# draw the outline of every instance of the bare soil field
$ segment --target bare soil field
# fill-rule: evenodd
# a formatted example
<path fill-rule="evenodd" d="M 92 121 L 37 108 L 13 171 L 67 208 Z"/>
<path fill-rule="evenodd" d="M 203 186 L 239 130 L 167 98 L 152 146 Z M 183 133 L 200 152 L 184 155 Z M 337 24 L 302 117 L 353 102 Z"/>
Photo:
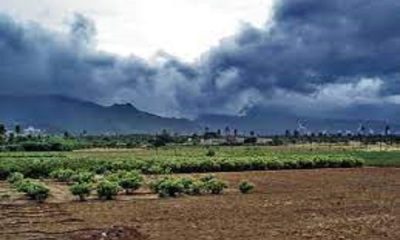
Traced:
<path fill-rule="evenodd" d="M 194 197 L 184 196 L 179 198 L 159 199 L 144 189 L 134 197 L 118 196 L 116 201 L 100 201 L 93 198 L 86 202 L 77 202 L 69 194 L 65 185 L 50 183 L 52 195 L 44 205 L 26 201 L 24 197 L 14 193 L 5 182 L 0 182 L 0 193 L 9 195 L 9 199 L 0 199 L 0 239 L 49 239 L 92 240 L 96 239 L 135 240 L 149 239 L 172 240 L 202 239 L 206 240 L 219 239 L 251 240 L 280 239 L 377 239 L 400 239 L 400 169 L 392 168 L 363 168 L 359 169 L 337 169 L 232 173 L 222 173 L 217 175 L 228 182 L 230 187 L 223 195 Z M 255 191 L 243 196 L 236 188 L 241 180 L 249 180 L 256 185 Z"/>

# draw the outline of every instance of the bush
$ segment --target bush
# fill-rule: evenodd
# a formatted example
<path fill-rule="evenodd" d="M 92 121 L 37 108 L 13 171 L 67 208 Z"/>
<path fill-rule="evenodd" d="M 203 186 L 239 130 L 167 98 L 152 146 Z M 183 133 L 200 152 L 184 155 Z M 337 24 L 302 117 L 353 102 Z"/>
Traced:
<path fill-rule="evenodd" d="M 7 179 L 7 181 L 11 184 L 16 184 L 18 182 L 22 181 L 24 179 L 24 175 L 22 173 L 16 172 L 14 173 L 12 173 Z"/>
<path fill-rule="evenodd" d="M 143 177 L 137 172 L 128 172 L 124 174 L 123 174 L 119 180 L 118 181 L 119 186 L 123 188 L 125 190 L 126 194 L 129 194 L 136 190 L 140 188 L 143 182 Z"/>
<path fill-rule="evenodd" d="M 240 189 L 241 193 L 246 194 L 250 192 L 250 191 L 254 189 L 254 184 L 250 183 L 246 181 L 242 181 L 244 182 L 241 182 L 239 186 L 239 191 Z"/>
<path fill-rule="evenodd" d="M 185 191 L 191 189 L 189 188 L 193 185 L 194 181 L 192 178 L 184 177 L 179 179 L 183 186 Z"/>
<path fill-rule="evenodd" d="M 19 193 L 20 192 L 27 192 L 29 188 L 29 187 L 32 182 L 30 179 L 21 179 L 23 180 L 14 183 L 13 185 Z"/>
<path fill-rule="evenodd" d="M 112 200 L 118 193 L 120 189 L 118 183 L 109 181 L 108 180 L 104 180 L 100 182 L 97 187 L 97 193 L 100 199 Z"/>
<path fill-rule="evenodd" d="M 151 188 L 152 188 L 154 192 L 158 193 L 160 197 L 175 197 L 184 192 L 185 188 L 185 187 L 181 179 L 177 178 L 169 177 L 167 177 L 152 183 Z"/>
<path fill-rule="evenodd" d="M 76 174 L 75 171 L 74 171 L 70 169 L 61 169 L 54 171 L 50 173 L 50 177 L 57 180 L 57 181 L 62 182 L 67 182 L 71 181 L 73 176 Z"/>
<path fill-rule="evenodd" d="M 24 192 L 30 199 L 35 200 L 39 202 L 43 202 L 49 195 L 49 191 L 50 191 L 44 184 L 33 182 L 29 180 L 21 180 L 17 185 L 17 190 L 20 192 Z"/>
<path fill-rule="evenodd" d="M 92 183 L 94 180 L 94 174 L 90 172 L 79 172 L 72 176 L 71 175 L 71 180 L 76 183 Z"/>
<path fill-rule="evenodd" d="M 70 187 L 70 191 L 74 196 L 78 196 L 80 201 L 85 201 L 86 197 L 87 197 L 90 195 L 91 189 L 91 185 L 88 183 L 77 183 Z"/>
<path fill-rule="evenodd" d="M 212 180 L 216 178 L 214 175 L 207 175 L 202 177 L 201 176 L 200 181 L 205 182 L 211 181 Z"/>
<path fill-rule="evenodd" d="M 193 181 L 190 185 L 186 191 L 187 194 L 192 195 L 201 195 L 205 189 L 205 185 L 204 182 L 200 181 Z"/>
<path fill-rule="evenodd" d="M 206 154 L 207 157 L 213 157 L 217 154 L 216 153 L 214 150 L 210 149 L 209 149 Z"/>
<path fill-rule="evenodd" d="M 207 192 L 209 192 L 213 194 L 221 194 L 226 187 L 227 189 L 227 184 L 224 182 L 215 178 L 214 178 L 205 182 L 204 181 L 204 186 Z"/>

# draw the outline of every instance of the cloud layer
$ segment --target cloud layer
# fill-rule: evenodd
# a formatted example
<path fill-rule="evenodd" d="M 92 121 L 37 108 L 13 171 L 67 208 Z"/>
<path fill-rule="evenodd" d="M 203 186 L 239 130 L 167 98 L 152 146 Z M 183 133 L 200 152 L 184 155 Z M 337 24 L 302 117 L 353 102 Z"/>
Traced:
<path fill-rule="evenodd" d="M 254 105 L 287 107 L 293 111 L 317 111 L 333 113 L 339 107 L 366 103 L 371 104 L 400 103 L 400 27 L 400 3 L 396 0 L 333 0 L 329 1 L 311 0 L 279 0 L 275 5 L 273 22 L 259 29 L 247 24 L 234 36 L 222 40 L 219 46 L 210 50 L 193 63 L 185 63 L 166 53 L 161 53 L 148 61 L 135 56 L 121 57 L 96 50 L 96 27 L 91 20 L 77 13 L 68 34 L 49 31 L 34 23 L 20 23 L 4 15 L 0 15 L 0 94 L 59 94 L 109 104 L 116 102 L 130 102 L 142 109 L 163 115 L 186 116 L 192 117 L 205 113 L 218 113 L 239 114 L 242 110 Z"/>

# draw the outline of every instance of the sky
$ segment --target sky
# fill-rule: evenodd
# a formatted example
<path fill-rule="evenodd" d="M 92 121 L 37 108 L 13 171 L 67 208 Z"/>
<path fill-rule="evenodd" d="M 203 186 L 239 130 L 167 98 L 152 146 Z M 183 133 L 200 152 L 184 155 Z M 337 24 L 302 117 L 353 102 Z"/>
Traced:
<path fill-rule="evenodd" d="M 185 61 L 193 61 L 211 47 L 217 45 L 222 38 L 234 34 L 243 23 L 249 23 L 261 27 L 270 17 L 272 10 L 273 0 L 267 0 L 175 0 L 96 0 L 95 5 L 93 0 L 0 0 L 0 10 L 18 19 L 25 21 L 35 21 L 46 27 L 60 31 L 65 31 L 72 16 L 76 13 L 80 13 L 93 20 L 96 24 L 98 49 L 126 56 L 133 54 L 149 59 L 153 57 L 158 51 L 165 51 Z"/>
<path fill-rule="evenodd" d="M 106 105 L 117 103 L 132 103 L 140 109 L 163 116 L 186 117 L 193 118 L 205 114 L 243 115 L 251 108 L 278 109 L 309 115 L 337 117 L 348 115 L 350 109 L 363 109 L 360 114 L 367 116 L 371 115 L 371 109 L 396 109 L 376 112 L 372 115 L 384 118 L 398 114 L 400 99 L 400 2 L 396 0 L 265 0 L 231 1 L 213 0 L 157 0 L 115 1 L 101 0 L 95 1 L 81 0 L 0 0 L 0 94 L 57 94 L 92 101 Z"/>

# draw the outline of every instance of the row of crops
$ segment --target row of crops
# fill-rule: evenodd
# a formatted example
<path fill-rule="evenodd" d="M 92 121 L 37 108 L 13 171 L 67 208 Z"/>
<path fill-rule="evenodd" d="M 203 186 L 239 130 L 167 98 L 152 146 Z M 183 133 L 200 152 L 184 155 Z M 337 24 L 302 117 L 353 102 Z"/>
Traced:
<path fill-rule="evenodd" d="M 56 170 L 49 175 L 54 181 L 66 183 L 70 186 L 69 189 L 71 194 L 77 197 L 81 201 L 85 201 L 95 191 L 99 200 L 112 200 L 123 191 L 127 195 L 134 194 L 136 190 L 142 187 L 150 188 L 151 192 L 163 198 L 168 197 L 177 197 L 182 195 L 197 196 L 207 194 L 212 194 L 217 195 L 222 193 L 228 184 L 212 175 L 208 175 L 200 178 L 168 176 L 164 176 L 146 180 L 139 172 L 135 171 L 128 172 L 124 171 L 120 171 L 115 173 L 109 173 L 105 175 L 97 175 L 87 172 L 77 172 L 69 169 L 67 170 Z M 7 179 L 11 186 L 17 191 L 25 194 L 30 200 L 35 200 L 38 202 L 44 202 L 50 195 L 50 188 L 40 181 L 27 178 L 22 174 L 18 172 L 13 172 Z M 253 184 L 243 180 L 238 187 L 241 193 L 245 194 L 250 192 L 254 188 Z"/>
<path fill-rule="evenodd" d="M 48 178 L 52 172 L 61 169 L 69 169 L 75 171 L 80 171 L 91 172 L 97 174 L 103 174 L 111 172 L 126 171 L 138 171 L 144 174 L 192 173 L 242 171 L 265 170 L 300 169 L 327 168 L 345 168 L 360 167 L 364 164 L 363 160 L 348 154 L 331 154 L 318 153 L 314 154 L 270 154 L 265 156 L 233 157 L 226 156 L 222 157 L 214 156 L 158 156 L 150 158 L 131 158 L 123 160 L 112 158 L 108 159 L 55 157 L 23 157 L 21 158 L 0 156 L 0 179 L 5 179 L 13 173 L 18 172 L 29 178 Z"/>

